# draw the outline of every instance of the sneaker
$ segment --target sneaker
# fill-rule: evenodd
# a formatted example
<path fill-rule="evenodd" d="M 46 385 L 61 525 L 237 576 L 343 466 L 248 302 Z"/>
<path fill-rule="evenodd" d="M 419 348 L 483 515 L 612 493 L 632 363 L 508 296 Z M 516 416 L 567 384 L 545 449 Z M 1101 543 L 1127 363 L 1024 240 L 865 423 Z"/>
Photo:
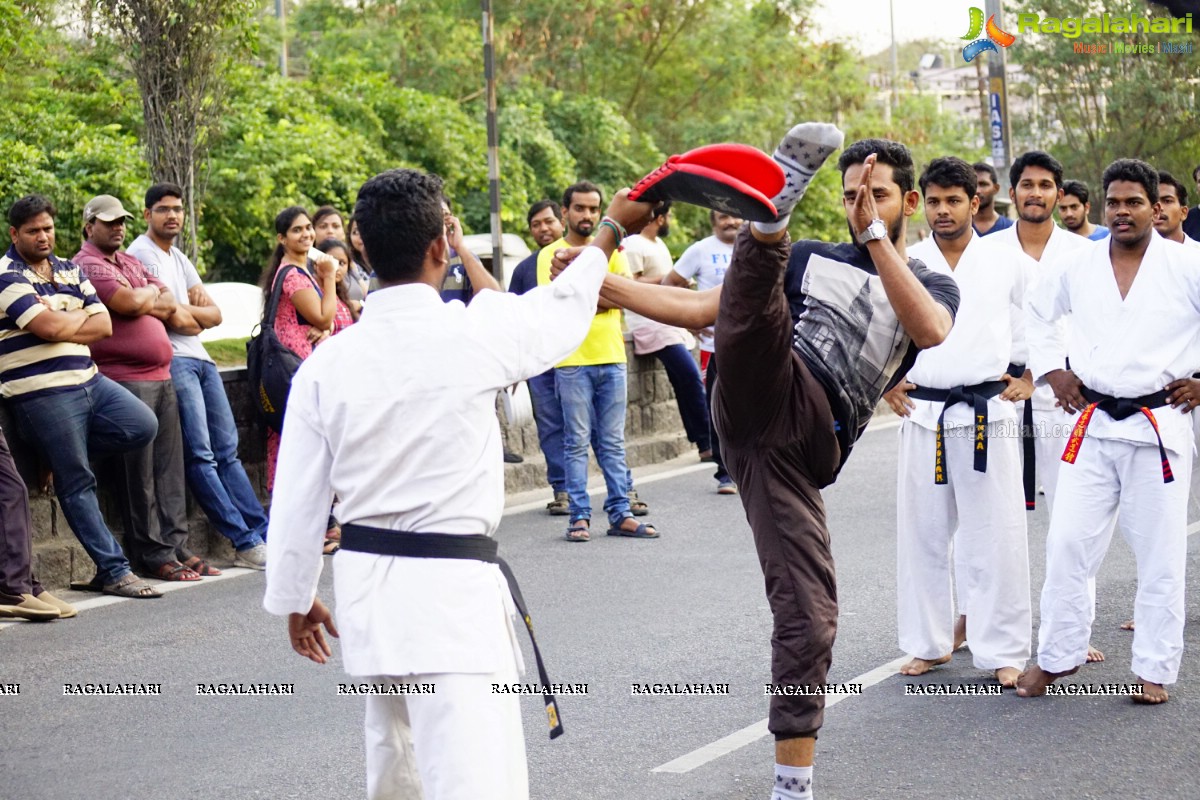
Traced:
<path fill-rule="evenodd" d="M 511 464 L 523 463 L 524 459 L 521 455 L 505 451 L 503 457 L 504 463 L 513 463 Z"/>
<path fill-rule="evenodd" d="M 547 504 L 547 510 L 550 515 L 560 516 L 569 514 L 569 499 L 568 494 L 564 491 L 559 491 L 554 493 L 554 500 Z"/>
<path fill-rule="evenodd" d="M 267 552 L 266 544 L 260 544 L 242 551 L 238 551 L 235 556 L 234 563 L 234 567 L 243 567 L 258 570 L 265 570 L 266 566 Z"/>
<path fill-rule="evenodd" d="M 736 495 L 738 491 L 736 483 L 729 479 L 720 480 L 717 490 L 717 494 L 728 495 Z"/>

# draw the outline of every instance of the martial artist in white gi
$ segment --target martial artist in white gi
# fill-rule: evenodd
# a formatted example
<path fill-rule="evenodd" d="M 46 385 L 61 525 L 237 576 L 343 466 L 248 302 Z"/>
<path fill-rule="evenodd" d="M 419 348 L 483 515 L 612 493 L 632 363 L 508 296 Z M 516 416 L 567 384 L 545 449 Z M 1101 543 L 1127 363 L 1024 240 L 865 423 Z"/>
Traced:
<path fill-rule="evenodd" d="M 1012 352 L 1013 309 L 1022 307 L 1027 286 L 1035 277 L 1036 263 L 1019 250 L 975 235 L 970 221 L 978 204 L 975 168 L 961 159 L 950 157 L 933 160 L 919 179 L 933 236 L 909 248 L 909 254 L 934 271 L 953 276 L 962 295 L 955 325 L 942 345 L 920 351 L 906 381 L 888 394 L 889 403 L 903 418 L 899 435 L 897 574 L 899 645 L 915 657 L 899 670 L 915 676 L 950 660 L 955 620 L 951 570 L 952 552 L 957 578 L 960 611 L 965 614 L 975 667 L 993 671 L 1002 684 L 1012 686 L 1030 655 L 1031 617 L 1026 519 L 1022 490 L 1019 421 L 1014 403 L 1028 398 L 1034 389 L 1027 376 L 1015 378 L 1006 373 Z M 966 400 L 949 405 L 941 395 L 956 388 Z M 986 407 L 986 421 L 976 419 L 974 396 Z M 975 460 L 981 452 L 987 458 L 982 472 Z"/>
<path fill-rule="evenodd" d="M 1042 593 L 1038 661 L 1019 678 L 1018 694 L 1036 696 L 1054 679 L 1075 672 L 1085 660 L 1092 621 L 1088 581 L 1094 578 L 1111 541 L 1114 519 L 1119 509 L 1122 529 L 1136 559 L 1138 575 L 1132 669 L 1144 685 L 1139 701 L 1157 703 L 1168 699 L 1163 685 L 1176 681 L 1183 648 L 1187 508 L 1193 453 L 1191 420 L 1179 412 L 1193 410 L 1200 398 L 1188 378 L 1197 365 L 1196 341 L 1200 331 L 1200 253 L 1155 235 L 1152 225 L 1156 209 L 1158 174 L 1144 162 L 1121 158 L 1104 172 L 1106 221 L 1112 237 L 1090 244 L 1083 255 L 1050 264 L 1026 305 L 1031 366 L 1037 382 L 1049 384 L 1068 412 L 1082 411 L 1063 457 L 1047 541 L 1046 582 Z M 1068 313 L 1072 317 L 1065 350 L 1071 354 L 1071 372 L 1062 369 L 1064 347 L 1054 328 L 1055 321 Z"/>
<path fill-rule="evenodd" d="M 483 291 L 469 305 L 442 302 L 438 293 L 449 263 L 441 207 L 442 180 L 413 170 L 390 170 L 369 180 L 359 192 L 354 214 L 370 263 L 384 288 L 372 293 L 360 322 L 318 347 L 296 374 L 289 396 L 269 528 L 266 610 L 288 617 L 293 649 L 321 664 L 331 653 L 320 627 L 335 635 L 328 609 L 314 596 L 322 567 L 321 546 L 329 504 L 336 494 L 340 521 L 398 532 L 493 536 L 500 521 L 504 500 L 501 434 L 494 408 L 497 390 L 545 371 L 578 347 L 590 327 L 609 256 L 619 240 L 604 221 L 593 245 L 551 284 L 520 295 Z M 523 667 L 512 621 L 515 605 L 497 564 L 465 559 L 404 557 L 349 551 L 346 526 L 333 580 L 345 672 L 364 681 L 405 692 L 433 686 L 433 692 L 367 697 L 366 720 L 367 795 L 374 800 L 522 800 L 528 797 L 527 765 L 518 702 L 514 695 L 492 693 L 492 683 L 514 683 Z M 650 205 L 629 203 L 619 192 L 609 212 L 635 231 L 648 219 Z"/>
<path fill-rule="evenodd" d="M 1010 169 L 1010 196 L 1020 217 L 1014 225 L 989 235 L 989 239 L 1015 247 L 1044 266 L 1074 251 L 1089 246 L 1089 240 L 1073 234 L 1055 224 L 1053 213 L 1062 196 L 1063 168 L 1056 159 L 1043 151 L 1030 151 L 1017 158 Z M 1073 423 L 1071 417 L 1058 407 L 1052 391 L 1047 386 L 1036 386 L 1032 399 L 1037 483 L 1044 489 L 1048 508 L 1052 509 L 1059 462 Z M 1013 363 L 1020 365 L 1027 364 L 1027 351 L 1024 344 L 1025 334 L 1022 325 L 1015 334 L 1017 346 L 1013 354 Z M 1059 323 L 1064 337 L 1067 320 Z"/>

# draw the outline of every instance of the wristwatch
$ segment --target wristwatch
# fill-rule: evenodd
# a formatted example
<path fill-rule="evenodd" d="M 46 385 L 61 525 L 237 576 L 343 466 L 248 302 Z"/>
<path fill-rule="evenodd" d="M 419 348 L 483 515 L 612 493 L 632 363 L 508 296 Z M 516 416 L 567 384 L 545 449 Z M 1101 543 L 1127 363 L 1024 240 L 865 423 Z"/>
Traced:
<path fill-rule="evenodd" d="M 857 236 L 859 244 L 866 244 L 871 241 L 882 239 L 887 236 L 887 228 L 884 222 L 880 219 L 876 218 Z"/>

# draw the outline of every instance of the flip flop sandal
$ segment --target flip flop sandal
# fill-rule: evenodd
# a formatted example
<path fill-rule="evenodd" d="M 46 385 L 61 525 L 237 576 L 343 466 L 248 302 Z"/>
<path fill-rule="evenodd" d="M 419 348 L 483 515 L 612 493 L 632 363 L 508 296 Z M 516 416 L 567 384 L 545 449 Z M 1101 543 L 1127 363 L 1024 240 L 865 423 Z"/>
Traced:
<path fill-rule="evenodd" d="M 638 496 L 636 490 L 632 490 L 629 494 L 630 506 L 631 513 L 635 516 L 645 516 L 649 514 L 649 509 L 648 505 L 645 501 L 641 501 Z"/>
<path fill-rule="evenodd" d="M 149 576 L 165 581 L 184 582 L 192 582 L 201 580 L 201 576 L 196 572 L 183 565 L 182 563 L 176 561 L 166 563 L 151 571 Z"/>
<path fill-rule="evenodd" d="M 573 526 L 566 531 L 565 537 L 566 541 L 573 542 L 586 542 L 590 541 L 590 531 L 589 527 Z"/>
<path fill-rule="evenodd" d="M 651 525 L 645 524 L 639 524 L 634 530 L 626 530 L 620 527 L 612 527 L 608 529 L 607 535 L 612 536 L 617 536 L 629 538 L 645 538 L 649 539 L 656 538 L 660 536 L 659 532 Z"/>
<path fill-rule="evenodd" d="M 183 566 L 195 572 L 202 577 L 215 577 L 220 576 L 222 572 L 208 564 L 209 563 L 197 556 L 187 562 L 183 562 Z"/>
<path fill-rule="evenodd" d="M 116 583 L 104 585 L 100 591 L 105 594 L 135 599 L 143 599 L 162 598 L 162 594 L 159 590 L 137 577 L 132 573 L 130 573 Z"/>

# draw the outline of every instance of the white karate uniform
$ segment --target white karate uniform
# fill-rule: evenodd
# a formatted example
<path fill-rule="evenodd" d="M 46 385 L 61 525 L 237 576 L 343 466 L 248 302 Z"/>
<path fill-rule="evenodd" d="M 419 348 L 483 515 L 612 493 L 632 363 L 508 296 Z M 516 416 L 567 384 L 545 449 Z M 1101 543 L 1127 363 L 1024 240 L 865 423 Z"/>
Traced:
<path fill-rule="evenodd" d="M 494 406 L 496 390 L 545 371 L 573 351 L 588 332 L 607 262 L 599 248 L 588 248 L 552 283 L 521 295 L 483 291 L 469 305 L 445 303 L 430 285 L 410 284 L 376 290 L 360 321 L 319 346 L 298 370 L 290 392 L 270 518 L 265 608 L 273 614 L 305 613 L 311 608 L 322 566 L 321 543 L 332 498 L 339 497 L 338 519 L 396 531 L 494 535 L 503 512 L 504 492 L 501 434 Z M 435 684 L 435 693 L 368 697 L 366 718 L 368 797 L 379 800 L 421 797 L 419 783 L 427 800 L 464 800 L 482 797 L 517 800 L 529 797 L 524 747 L 517 697 L 491 693 L 491 682 L 512 682 L 523 668 L 512 620 L 515 611 L 507 584 L 496 564 L 470 560 L 395 557 L 342 550 L 335 557 L 335 606 L 346 673 L 375 680 Z"/>
<path fill-rule="evenodd" d="M 1044 490 L 1048 509 L 1052 510 L 1060 460 L 1075 419 L 1056 405 L 1056 398 L 1048 386 L 1037 386 L 1032 399 L 1035 436 L 1036 481 Z M 1055 225 L 1038 262 L 1043 267 L 1097 243 Z M 1019 219 L 1014 225 L 990 235 L 990 239 L 1022 250 L 1017 229 L 1023 224 Z M 1013 364 L 1027 364 L 1028 350 L 1023 322 L 1015 333 Z M 1059 335 L 1065 339 L 1069 324 L 1067 319 L 1058 322 Z M 1024 413 L 1023 404 L 1017 411 Z"/>
<path fill-rule="evenodd" d="M 1091 603 L 1087 583 L 1095 577 L 1110 542 L 1116 514 L 1120 511 L 1121 527 L 1137 561 L 1138 585 L 1134 611 L 1133 672 L 1144 680 L 1167 685 L 1176 681 L 1183 645 L 1187 508 L 1193 452 L 1191 419 L 1165 405 L 1153 410 L 1175 480 L 1165 484 L 1154 428 L 1141 413 L 1118 422 L 1097 409 L 1073 464 L 1062 463 L 1047 541 L 1047 574 L 1041 602 L 1038 663 L 1047 672 L 1062 672 L 1084 663 L 1091 629 Z M 1152 235 L 1136 278 L 1124 300 L 1118 291 L 1106 241 L 1097 242 L 1083 257 L 1051 264 L 1027 303 L 1031 369 L 1039 382 L 1070 353 L 1072 370 L 1089 389 L 1120 398 L 1135 398 L 1159 391 L 1173 380 L 1190 376 L 1197 364 L 1197 337 L 1200 333 L 1200 251 Z M 1054 321 L 1069 313 L 1072 321 L 1065 347 L 1054 332 Z"/>
<path fill-rule="evenodd" d="M 953 551 L 960 609 L 966 615 L 973 662 L 980 669 L 1023 668 L 1030 654 L 1031 614 L 1025 507 L 1022 494 L 1019 422 L 1014 404 L 996 397 L 988 399 L 987 472 L 974 471 L 975 410 L 963 402 L 947 408 L 943 422 L 946 484 L 935 484 L 936 427 L 944 403 L 911 398 L 915 407 L 900 427 L 897 541 L 898 632 L 900 649 L 921 659 L 936 659 L 951 652 L 955 611 L 952 594 L 951 555 Z M 921 260 L 932 270 L 953 276 L 962 296 L 952 331 L 942 344 L 920 352 L 907 380 L 922 388 L 947 389 L 998 380 L 1011 360 L 1014 306 L 1022 306 L 1027 288 L 1036 277 L 1037 264 L 1019 250 L 972 233 L 972 238 L 952 271 L 933 237 L 909 248 L 908 256 Z"/>

